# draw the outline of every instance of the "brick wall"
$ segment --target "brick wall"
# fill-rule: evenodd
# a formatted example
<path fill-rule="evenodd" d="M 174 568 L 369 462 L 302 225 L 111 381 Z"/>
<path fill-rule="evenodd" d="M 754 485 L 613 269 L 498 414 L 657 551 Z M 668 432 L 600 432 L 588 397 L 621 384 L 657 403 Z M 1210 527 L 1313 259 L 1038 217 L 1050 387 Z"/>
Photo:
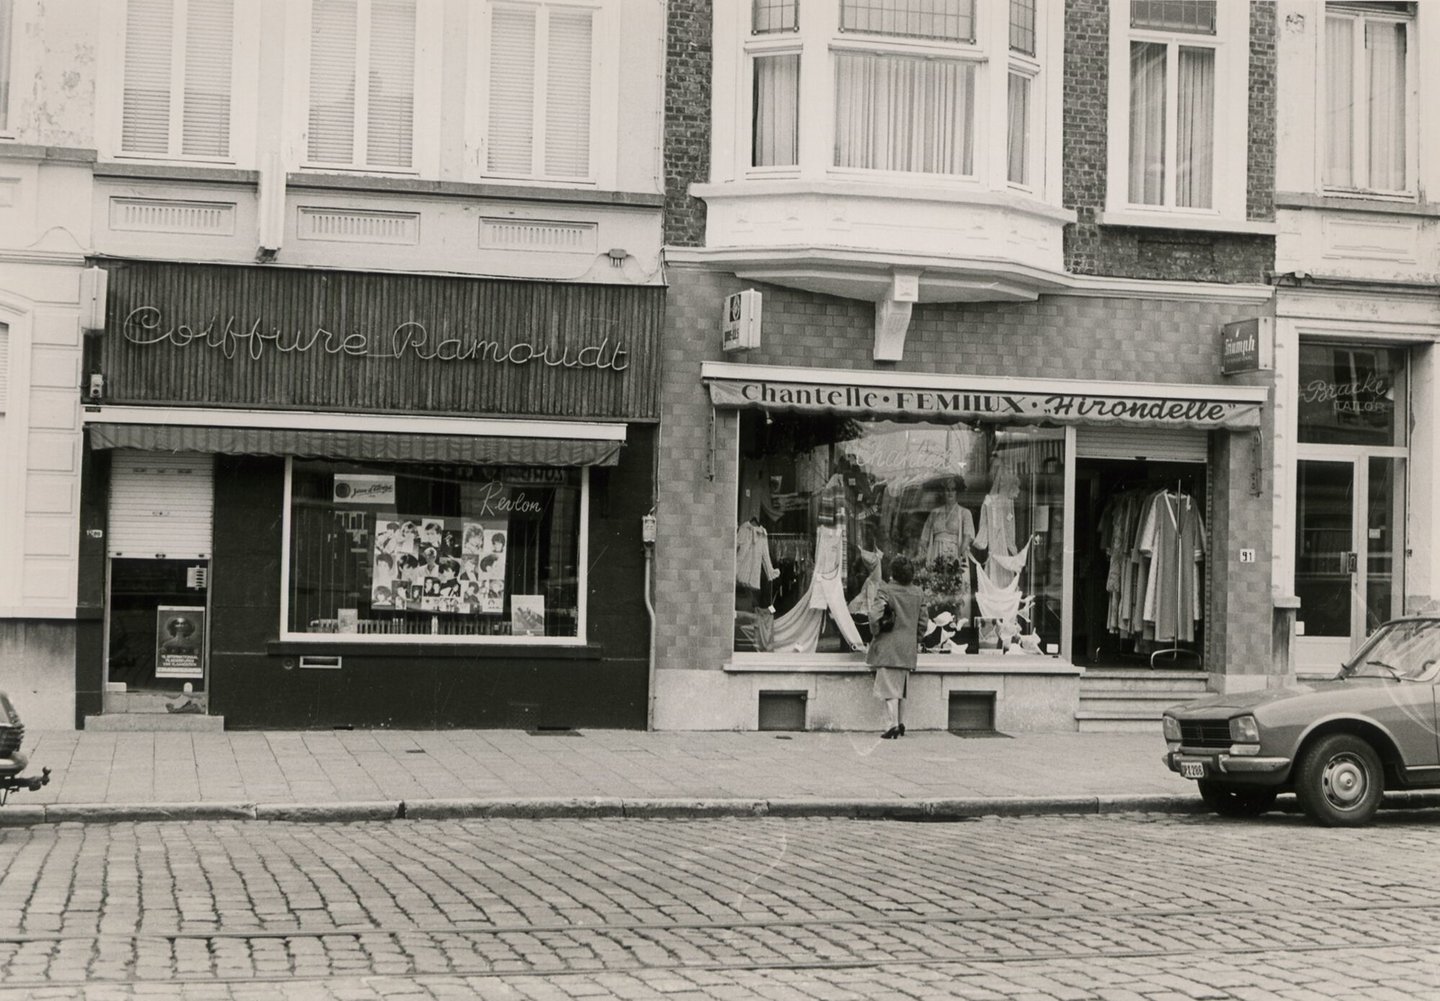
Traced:
<path fill-rule="evenodd" d="M 665 244 L 673 246 L 703 246 L 705 230 L 705 203 L 689 195 L 689 184 L 709 179 L 712 58 L 711 0 L 668 0 L 664 154 L 665 188 Z"/>
<path fill-rule="evenodd" d="M 1065 77 L 1062 194 L 1065 205 L 1077 212 L 1077 222 L 1066 226 L 1064 244 L 1066 268 L 1073 273 L 1139 278 L 1226 282 L 1263 282 L 1274 261 L 1274 237 L 1185 230 L 1170 230 L 1099 225 L 1096 220 L 1106 205 L 1109 31 L 1109 0 L 1069 0 L 1066 6 L 1064 69 Z M 1275 4 L 1267 1 L 1252 5 L 1247 213 L 1251 219 L 1273 220 L 1275 116 Z"/>
<path fill-rule="evenodd" d="M 751 283 L 693 266 L 674 266 L 662 348 L 661 426 L 658 483 L 656 571 L 657 617 L 656 662 L 659 669 L 714 669 L 728 659 L 732 649 L 736 426 L 733 412 L 713 412 L 699 378 L 701 360 L 720 360 L 718 323 L 723 295 L 754 286 L 764 293 L 764 341 L 760 349 L 744 354 L 744 363 L 1008 377 L 1058 377 L 1135 381 L 1219 383 L 1217 325 L 1254 315 L 1255 304 L 1055 296 L 1031 303 L 916 306 L 902 363 L 873 363 L 873 304 Z M 1221 607 L 1224 645 L 1258 665 L 1269 661 L 1268 482 L 1261 497 L 1249 496 L 1249 451 L 1217 459 L 1215 497 L 1230 504 L 1214 558 L 1231 551 L 1230 534 L 1239 531 L 1258 551 L 1256 565 L 1246 567 Z M 1230 589 L 1230 574 L 1220 574 L 1216 581 Z"/>

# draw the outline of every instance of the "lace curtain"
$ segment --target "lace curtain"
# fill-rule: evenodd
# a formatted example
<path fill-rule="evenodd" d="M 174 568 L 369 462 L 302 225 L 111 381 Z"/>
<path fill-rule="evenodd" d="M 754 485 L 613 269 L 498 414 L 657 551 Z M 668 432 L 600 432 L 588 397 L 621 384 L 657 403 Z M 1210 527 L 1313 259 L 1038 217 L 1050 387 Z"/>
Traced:
<path fill-rule="evenodd" d="M 974 65 L 960 61 L 865 53 L 836 53 L 835 166 L 880 170 L 963 175 L 973 172 L 973 139 Z"/>

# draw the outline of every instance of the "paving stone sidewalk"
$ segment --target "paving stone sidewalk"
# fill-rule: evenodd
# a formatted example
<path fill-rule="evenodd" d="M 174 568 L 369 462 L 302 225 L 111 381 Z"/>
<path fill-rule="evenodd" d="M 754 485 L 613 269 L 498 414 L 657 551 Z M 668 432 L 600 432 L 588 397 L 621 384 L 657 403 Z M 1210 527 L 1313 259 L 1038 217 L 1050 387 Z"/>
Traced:
<path fill-rule="evenodd" d="M 501 730 L 353 731 L 109 732 L 39 732 L 26 737 L 32 773 L 50 766 L 52 783 L 38 792 L 17 792 L 0 814 L 0 823 L 203 816 L 344 820 L 405 816 L 718 815 L 835 815 L 1090 812 L 1126 809 L 1195 809 L 1199 802 L 1194 786 L 1164 769 L 1160 734 L 1021 734 L 1010 737 L 962 737 L 946 732 L 913 732 L 898 741 L 882 741 L 876 733 L 670 732 L 599 730 L 547 733 Z"/>

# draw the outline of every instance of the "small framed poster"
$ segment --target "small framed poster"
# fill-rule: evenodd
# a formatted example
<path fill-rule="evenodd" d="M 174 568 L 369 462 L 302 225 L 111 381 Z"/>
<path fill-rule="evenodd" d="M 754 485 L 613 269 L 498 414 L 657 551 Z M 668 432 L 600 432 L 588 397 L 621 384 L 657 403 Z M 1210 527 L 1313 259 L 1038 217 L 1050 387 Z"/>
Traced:
<path fill-rule="evenodd" d="M 205 608 L 197 606 L 158 606 L 157 613 L 155 674 L 157 678 L 174 678 L 203 679 L 205 664 Z"/>
<path fill-rule="evenodd" d="M 511 621 L 512 635 L 521 636 L 545 636 L 545 595 L 530 595 L 512 594 L 510 598 L 511 606 Z"/>

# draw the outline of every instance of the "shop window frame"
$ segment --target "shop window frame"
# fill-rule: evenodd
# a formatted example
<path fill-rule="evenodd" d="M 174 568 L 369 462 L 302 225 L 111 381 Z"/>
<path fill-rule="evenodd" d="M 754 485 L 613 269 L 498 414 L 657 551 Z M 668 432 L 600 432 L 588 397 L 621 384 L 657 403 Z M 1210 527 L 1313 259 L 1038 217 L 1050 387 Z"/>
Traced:
<path fill-rule="evenodd" d="M 286 456 L 282 501 L 282 535 L 278 637 L 280 641 L 331 647 L 339 645 L 374 646 L 394 646 L 398 644 L 418 644 L 428 646 L 463 646 L 486 647 L 511 646 L 546 647 L 583 647 L 588 645 L 589 531 L 591 480 L 590 467 L 580 467 L 580 498 L 578 515 L 576 636 L 454 635 L 390 633 L 390 634 L 296 632 L 289 627 L 290 604 L 292 537 L 293 471 L 294 457 Z"/>

